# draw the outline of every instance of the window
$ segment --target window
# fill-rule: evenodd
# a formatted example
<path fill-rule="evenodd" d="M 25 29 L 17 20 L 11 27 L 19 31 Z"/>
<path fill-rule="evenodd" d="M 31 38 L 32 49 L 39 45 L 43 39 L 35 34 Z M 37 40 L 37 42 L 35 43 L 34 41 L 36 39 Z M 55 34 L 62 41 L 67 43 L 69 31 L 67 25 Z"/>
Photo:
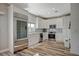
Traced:
<path fill-rule="evenodd" d="M 17 39 L 19 39 L 27 37 L 27 22 L 23 21 L 21 21 L 17 20 Z"/>
<path fill-rule="evenodd" d="M 35 24 L 33 23 L 28 23 L 28 32 L 30 33 L 35 32 Z"/>

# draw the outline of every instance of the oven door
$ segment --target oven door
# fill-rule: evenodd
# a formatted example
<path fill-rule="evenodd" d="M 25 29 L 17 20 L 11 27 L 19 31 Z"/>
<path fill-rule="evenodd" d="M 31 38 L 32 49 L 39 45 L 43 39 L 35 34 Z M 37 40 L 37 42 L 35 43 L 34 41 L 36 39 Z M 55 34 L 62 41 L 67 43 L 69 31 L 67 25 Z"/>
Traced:
<path fill-rule="evenodd" d="M 49 39 L 55 39 L 55 34 L 49 33 L 48 36 Z"/>

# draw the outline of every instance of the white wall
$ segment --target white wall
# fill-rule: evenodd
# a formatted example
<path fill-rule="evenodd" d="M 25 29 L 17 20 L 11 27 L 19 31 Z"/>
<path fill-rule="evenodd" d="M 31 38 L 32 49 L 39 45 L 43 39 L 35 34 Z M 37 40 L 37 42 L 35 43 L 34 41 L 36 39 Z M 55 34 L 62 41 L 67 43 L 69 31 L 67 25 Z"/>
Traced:
<path fill-rule="evenodd" d="M 73 3 L 75 4 L 71 4 L 71 25 L 72 23 L 71 28 L 71 53 L 79 54 L 79 3 Z"/>
<path fill-rule="evenodd" d="M 28 15 L 28 12 L 22 9 L 15 6 L 14 5 L 13 10 L 14 12 L 19 13 L 24 15 Z"/>
<path fill-rule="evenodd" d="M 0 15 L 0 50 L 7 49 L 8 47 L 8 34 L 7 36 L 8 32 L 8 25 L 7 14 L 5 15 Z"/>
<path fill-rule="evenodd" d="M 8 48 L 8 17 L 7 10 L 8 12 L 7 8 L 8 10 L 8 6 L 4 4 L 0 4 L 0 12 L 3 12 L 5 14 L 1 15 L 0 13 L 0 53 L 2 51 L 6 51 Z"/>

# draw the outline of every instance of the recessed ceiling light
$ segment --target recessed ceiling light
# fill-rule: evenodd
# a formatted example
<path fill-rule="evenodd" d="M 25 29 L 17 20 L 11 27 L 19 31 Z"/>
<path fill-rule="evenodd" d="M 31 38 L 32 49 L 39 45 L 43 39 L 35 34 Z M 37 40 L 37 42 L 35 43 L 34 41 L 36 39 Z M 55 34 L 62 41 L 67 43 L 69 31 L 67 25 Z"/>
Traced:
<path fill-rule="evenodd" d="M 51 8 L 54 10 L 56 10 L 56 8 Z"/>

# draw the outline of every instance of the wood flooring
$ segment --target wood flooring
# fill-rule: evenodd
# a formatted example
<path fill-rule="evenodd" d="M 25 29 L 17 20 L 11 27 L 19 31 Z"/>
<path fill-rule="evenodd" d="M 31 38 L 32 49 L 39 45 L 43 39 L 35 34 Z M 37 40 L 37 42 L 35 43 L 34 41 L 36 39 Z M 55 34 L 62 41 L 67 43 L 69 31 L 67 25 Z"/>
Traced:
<path fill-rule="evenodd" d="M 24 49 L 24 50 L 17 52 L 14 54 L 12 54 L 9 52 L 0 53 L 0 56 L 33 56 L 37 55 L 42 56 L 77 56 L 75 54 L 71 54 L 69 50 L 69 49 L 64 48 L 64 44 L 63 43 L 59 43 L 55 41 L 51 40 L 47 40 L 41 43 L 37 43 L 39 44 L 37 47 Z"/>

